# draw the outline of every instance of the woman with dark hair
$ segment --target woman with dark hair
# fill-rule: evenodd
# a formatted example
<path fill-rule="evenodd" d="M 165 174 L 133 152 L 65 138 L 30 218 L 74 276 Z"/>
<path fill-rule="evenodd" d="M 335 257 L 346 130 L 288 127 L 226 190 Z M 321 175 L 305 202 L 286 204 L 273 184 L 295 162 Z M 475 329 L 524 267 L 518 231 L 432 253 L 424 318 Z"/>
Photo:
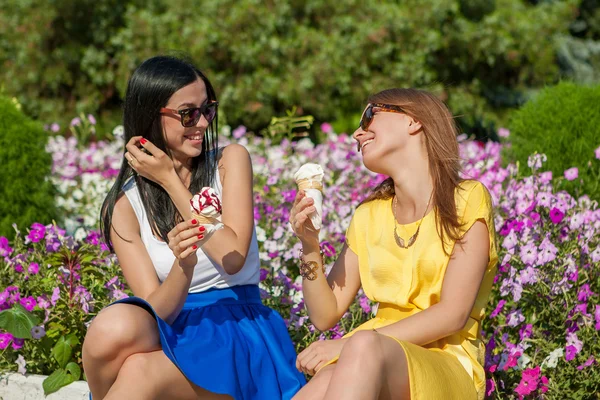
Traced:
<path fill-rule="evenodd" d="M 135 70 L 129 81 L 124 105 L 125 159 L 118 176 L 102 207 L 101 226 L 105 240 L 116 254 L 128 284 L 135 296 L 114 303 L 99 313 L 90 326 L 83 347 L 83 364 L 94 399 L 289 399 L 303 386 L 305 377 L 294 368 L 296 356 L 283 319 L 275 312 L 262 304 L 259 292 L 259 256 L 253 217 L 252 168 L 249 154 L 243 146 L 232 144 L 220 150 L 218 146 L 218 104 L 215 92 L 207 77 L 189 62 L 173 57 L 160 56 L 148 59 Z M 222 203 L 221 229 L 214 231 L 192 216 L 189 199 L 204 187 L 212 187 Z"/>
<path fill-rule="evenodd" d="M 459 154 L 453 117 L 443 103 L 428 92 L 412 89 L 389 89 L 374 95 L 370 98 L 354 136 L 365 165 L 369 170 L 389 176 L 356 210 L 346 234 L 346 244 L 328 276 L 324 274 L 318 236 L 310 221 L 310 215 L 314 210 L 312 199 L 299 192 L 290 216 L 290 222 L 303 247 L 300 266 L 305 301 L 311 321 L 319 330 L 328 330 L 336 324 L 354 300 L 361 286 L 369 300 L 379 303 L 376 316 L 341 339 L 315 342 L 298 355 L 297 368 L 309 374 L 318 374 L 293 398 L 297 400 L 340 399 L 482 399 L 485 391 L 484 348 L 480 334 L 480 325 L 493 280 L 498 259 L 490 194 L 480 182 L 459 179 Z"/>

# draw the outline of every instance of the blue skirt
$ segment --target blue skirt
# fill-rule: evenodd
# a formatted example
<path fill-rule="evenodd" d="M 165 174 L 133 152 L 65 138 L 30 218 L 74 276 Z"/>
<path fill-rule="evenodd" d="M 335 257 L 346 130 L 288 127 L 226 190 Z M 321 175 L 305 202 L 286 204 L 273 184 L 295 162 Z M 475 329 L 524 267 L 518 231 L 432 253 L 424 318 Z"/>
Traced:
<path fill-rule="evenodd" d="M 236 400 L 264 400 L 291 399 L 306 382 L 304 376 L 295 368 L 296 354 L 283 319 L 278 313 L 262 304 L 258 285 L 248 285 L 221 289 L 213 289 L 200 293 L 190 293 L 179 315 L 171 325 L 162 320 L 145 300 L 137 297 L 126 298 L 112 304 L 123 303 L 140 306 L 153 315 L 157 322 L 163 351 L 191 382 L 213 393 L 228 394 Z"/>

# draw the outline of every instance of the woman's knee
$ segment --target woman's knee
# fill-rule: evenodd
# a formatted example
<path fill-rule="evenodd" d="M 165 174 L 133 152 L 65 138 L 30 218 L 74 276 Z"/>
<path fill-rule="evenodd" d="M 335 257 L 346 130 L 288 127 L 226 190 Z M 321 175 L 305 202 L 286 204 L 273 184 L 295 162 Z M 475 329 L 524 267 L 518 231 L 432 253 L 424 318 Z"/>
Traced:
<path fill-rule="evenodd" d="M 342 354 L 351 355 L 358 358 L 366 357 L 370 358 L 376 356 L 378 356 L 381 351 L 381 347 L 379 335 L 377 333 L 370 331 L 359 331 L 350 337 L 347 343 L 343 345 Z"/>
<path fill-rule="evenodd" d="M 335 366 L 336 365 L 329 365 L 320 371 L 294 396 L 292 400 L 318 400 L 323 398 L 326 392 L 331 380 Z"/>
<path fill-rule="evenodd" d="M 158 339 L 157 333 L 153 332 L 151 325 L 153 318 L 144 310 L 136 306 L 124 304 L 117 304 L 109 307 L 101 312 L 92 322 L 89 328 L 84 341 L 83 348 L 84 358 L 91 358 L 99 360 L 111 360 L 117 358 L 120 352 L 125 351 L 129 348 L 134 347 L 136 343 L 144 342 L 155 343 Z"/>

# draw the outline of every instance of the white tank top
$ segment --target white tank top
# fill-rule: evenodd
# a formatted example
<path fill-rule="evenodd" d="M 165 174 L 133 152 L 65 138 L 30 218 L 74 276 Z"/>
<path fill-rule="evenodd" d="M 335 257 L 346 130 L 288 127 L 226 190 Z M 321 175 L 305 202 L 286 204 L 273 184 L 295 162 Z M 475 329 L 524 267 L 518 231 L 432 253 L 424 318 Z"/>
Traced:
<path fill-rule="evenodd" d="M 226 288 L 234 286 L 259 283 L 260 267 L 256 230 L 254 228 L 252 238 L 244 266 L 236 275 L 227 274 L 224 269 L 204 253 L 201 248 L 197 250 L 198 262 L 195 267 L 191 283 L 188 292 L 193 293 L 201 292 L 213 288 Z M 168 245 L 155 237 L 151 229 L 135 180 L 131 178 L 124 184 L 123 189 L 134 210 L 140 226 L 141 238 L 150 256 L 160 282 L 165 280 L 173 265 L 175 257 Z M 222 187 L 219 175 L 217 170 L 214 188 L 220 198 L 222 198 Z"/>

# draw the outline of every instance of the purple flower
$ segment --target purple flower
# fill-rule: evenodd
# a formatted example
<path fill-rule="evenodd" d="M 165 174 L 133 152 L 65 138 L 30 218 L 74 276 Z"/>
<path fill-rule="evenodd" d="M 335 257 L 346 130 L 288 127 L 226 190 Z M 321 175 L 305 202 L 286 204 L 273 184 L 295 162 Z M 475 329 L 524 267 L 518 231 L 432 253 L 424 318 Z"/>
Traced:
<path fill-rule="evenodd" d="M 51 131 L 56 133 L 57 132 L 60 130 L 60 125 L 56 123 L 52 123 L 50 127 L 50 129 Z"/>
<path fill-rule="evenodd" d="M 36 243 L 42 240 L 44 237 L 46 233 L 46 227 L 43 225 L 38 223 L 34 223 L 31 227 L 30 231 L 27 237 L 30 241 Z"/>
<path fill-rule="evenodd" d="M 81 119 L 78 117 L 74 117 L 76 118 L 73 118 L 70 124 L 70 126 L 79 126 L 81 123 Z"/>
<path fill-rule="evenodd" d="M 13 250 L 9 245 L 9 240 L 5 237 L 0 237 L 0 257 L 9 257 Z"/>
<path fill-rule="evenodd" d="M 577 367 L 578 370 L 583 370 L 583 369 L 592 365 L 596 362 L 596 361 L 593 356 L 590 356 L 583 364 Z"/>
<path fill-rule="evenodd" d="M 600 146 L 594 151 L 595 153 L 595 158 L 600 160 Z"/>
<path fill-rule="evenodd" d="M 13 340 L 11 346 L 13 350 L 18 350 L 22 348 L 24 343 L 24 339 L 13 338 Z"/>
<path fill-rule="evenodd" d="M 371 307 L 370 307 L 368 298 L 365 296 L 361 296 L 359 300 L 359 304 L 365 314 L 370 314 L 371 310 Z"/>
<path fill-rule="evenodd" d="M 232 131 L 232 135 L 235 139 L 239 139 L 245 135 L 247 131 L 247 129 L 245 126 L 241 125 L 240 125 Z"/>
<path fill-rule="evenodd" d="M 525 326 L 520 329 L 519 333 L 521 341 L 522 341 L 530 337 L 531 337 L 532 331 L 533 329 L 532 324 L 526 324 Z"/>
<path fill-rule="evenodd" d="M 587 284 L 582 285 L 578 293 L 578 301 L 583 302 L 587 302 L 588 298 L 595 295 L 595 293 L 591 291 L 589 284 L 585 283 Z"/>
<path fill-rule="evenodd" d="M 596 330 L 600 330 L 600 305 L 596 305 L 595 312 L 595 318 L 596 322 L 595 327 Z"/>
<path fill-rule="evenodd" d="M 566 354 L 565 357 L 566 361 L 572 361 L 576 356 L 578 352 L 577 351 L 576 347 L 572 345 L 568 345 L 565 350 Z"/>
<path fill-rule="evenodd" d="M 261 282 L 265 280 L 268 276 L 269 273 L 267 269 L 263 268 L 261 268 L 260 271 L 260 280 Z"/>
<path fill-rule="evenodd" d="M 548 183 L 552 181 L 553 176 L 552 171 L 547 171 L 540 173 L 540 175 L 539 175 L 541 183 Z"/>
<path fill-rule="evenodd" d="M 60 291 L 59 287 L 55 287 L 53 291 L 50 302 L 51 302 L 52 306 L 55 306 L 57 302 L 60 298 Z"/>
<path fill-rule="evenodd" d="M 521 260 L 527 265 L 533 265 L 536 261 L 538 254 L 537 246 L 535 245 L 536 244 L 531 242 L 526 245 L 522 247 L 521 246 L 520 254 Z"/>
<path fill-rule="evenodd" d="M 6 349 L 14 338 L 12 334 L 8 333 L 0 333 L 0 350 L 2 350 Z"/>
<path fill-rule="evenodd" d="M 36 305 L 36 301 L 35 298 L 31 297 L 20 298 L 20 304 L 28 311 L 33 311 Z"/>
<path fill-rule="evenodd" d="M 87 118 L 91 125 L 95 125 L 97 121 L 96 121 L 95 117 L 91 114 L 88 114 Z"/>
<path fill-rule="evenodd" d="M 520 310 L 517 310 L 510 313 L 509 312 L 508 318 L 507 325 L 513 327 L 515 327 L 524 321 L 525 319 Z"/>
<path fill-rule="evenodd" d="M 540 251 L 538 259 L 538 264 L 541 265 L 548 263 L 554 260 L 558 251 L 555 245 L 547 238 L 545 238 L 540 245 Z"/>
<path fill-rule="evenodd" d="M 285 202 L 292 203 L 293 203 L 297 194 L 297 191 L 295 190 L 289 190 L 287 191 L 282 191 L 282 195 Z"/>
<path fill-rule="evenodd" d="M 34 340 L 35 338 L 36 340 L 42 338 L 46 333 L 45 328 L 42 326 L 34 326 L 31 330 L 31 334 Z"/>
<path fill-rule="evenodd" d="M 578 169 L 577 167 L 573 167 L 564 171 L 564 176 L 567 180 L 572 181 L 578 178 Z"/>
<path fill-rule="evenodd" d="M 550 217 L 551 221 L 555 224 L 559 224 L 563 219 L 565 215 L 562 211 L 556 208 L 552 208 L 550 212 Z"/>
<path fill-rule="evenodd" d="M 45 295 L 43 296 L 38 296 L 37 300 L 37 304 L 39 308 L 44 309 L 44 310 L 50 308 L 51 304 L 48 300 L 46 296 Z"/>
<path fill-rule="evenodd" d="M 37 274 L 39 271 L 39 264 L 34 262 L 35 263 L 30 263 L 29 267 L 28 268 L 28 272 L 33 275 Z"/>
<path fill-rule="evenodd" d="M 502 309 L 506 303 L 506 301 L 504 300 L 500 300 L 498 304 L 490 316 L 491 318 L 495 318 L 502 310 Z"/>

